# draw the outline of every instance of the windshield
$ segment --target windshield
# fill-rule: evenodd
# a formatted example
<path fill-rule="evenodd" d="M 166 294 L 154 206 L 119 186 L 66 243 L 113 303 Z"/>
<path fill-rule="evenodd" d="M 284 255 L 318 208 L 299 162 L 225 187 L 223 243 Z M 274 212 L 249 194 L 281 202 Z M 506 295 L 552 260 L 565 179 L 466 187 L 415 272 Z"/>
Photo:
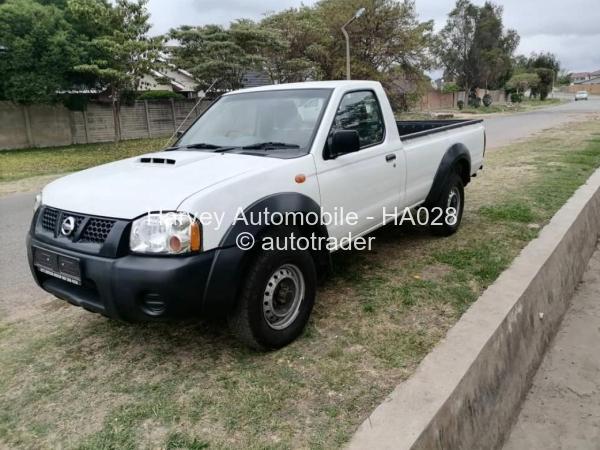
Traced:
<path fill-rule="evenodd" d="M 331 90 L 327 89 L 295 89 L 293 90 L 277 90 L 235 94 L 223 96 L 202 115 L 179 140 L 177 146 L 191 146 L 200 144 L 222 147 L 238 147 L 257 146 L 264 149 L 266 143 L 272 148 L 292 148 L 308 150 L 322 113 L 327 103 Z"/>

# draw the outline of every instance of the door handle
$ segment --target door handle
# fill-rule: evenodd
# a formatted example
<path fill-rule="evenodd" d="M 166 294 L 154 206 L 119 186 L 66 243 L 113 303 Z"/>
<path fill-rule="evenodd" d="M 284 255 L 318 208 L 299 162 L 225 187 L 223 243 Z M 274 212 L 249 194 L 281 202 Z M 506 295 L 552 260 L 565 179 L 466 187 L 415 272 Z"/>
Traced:
<path fill-rule="evenodd" d="M 394 154 L 389 154 L 384 158 L 386 158 L 386 162 L 394 161 L 396 159 L 396 155 Z"/>

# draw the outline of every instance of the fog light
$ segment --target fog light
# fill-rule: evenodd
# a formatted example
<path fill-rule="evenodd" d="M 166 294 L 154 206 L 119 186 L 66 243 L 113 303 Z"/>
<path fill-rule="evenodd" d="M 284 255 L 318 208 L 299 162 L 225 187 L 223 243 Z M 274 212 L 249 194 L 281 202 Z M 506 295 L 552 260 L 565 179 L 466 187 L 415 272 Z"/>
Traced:
<path fill-rule="evenodd" d="M 163 315 L 166 310 L 166 305 L 165 301 L 161 299 L 160 295 L 155 293 L 151 293 L 144 296 L 142 302 L 142 307 L 145 313 L 150 316 L 157 317 Z"/>

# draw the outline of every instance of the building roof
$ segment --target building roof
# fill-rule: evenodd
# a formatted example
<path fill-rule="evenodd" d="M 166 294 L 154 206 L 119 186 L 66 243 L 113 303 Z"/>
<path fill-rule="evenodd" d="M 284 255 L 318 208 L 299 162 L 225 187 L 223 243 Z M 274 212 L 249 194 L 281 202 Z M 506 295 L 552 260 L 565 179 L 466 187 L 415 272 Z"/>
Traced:
<path fill-rule="evenodd" d="M 263 72 L 254 71 L 246 72 L 243 78 L 243 86 L 246 88 L 250 88 L 262 86 L 269 85 L 273 84 L 271 80 L 267 74 Z"/>
<path fill-rule="evenodd" d="M 150 72 L 152 76 L 158 79 L 163 78 L 167 80 L 172 87 L 174 91 L 183 92 L 195 92 L 198 83 L 190 73 L 171 64 L 169 64 L 159 70 L 150 69 Z"/>
<path fill-rule="evenodd" d="M 598 84 L 600 84 L 600 76 L 596 76 L 589 79 L 574 83 L 574 84 L 579 85 Z"/>

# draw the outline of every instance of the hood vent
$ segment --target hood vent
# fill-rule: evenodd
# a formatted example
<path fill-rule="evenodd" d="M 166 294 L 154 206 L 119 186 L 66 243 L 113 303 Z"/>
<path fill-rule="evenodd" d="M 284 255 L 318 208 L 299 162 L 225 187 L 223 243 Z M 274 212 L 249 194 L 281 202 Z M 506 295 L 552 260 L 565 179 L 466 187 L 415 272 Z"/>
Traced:
<path fill-rule="evenodd" d="M 161 164 L 174 165 L 177 161 L 173 159 L 162 158 L 152 157 L 143 157 L 139 159 L 140 164 L 141 163 L 156 164 Z"/>

